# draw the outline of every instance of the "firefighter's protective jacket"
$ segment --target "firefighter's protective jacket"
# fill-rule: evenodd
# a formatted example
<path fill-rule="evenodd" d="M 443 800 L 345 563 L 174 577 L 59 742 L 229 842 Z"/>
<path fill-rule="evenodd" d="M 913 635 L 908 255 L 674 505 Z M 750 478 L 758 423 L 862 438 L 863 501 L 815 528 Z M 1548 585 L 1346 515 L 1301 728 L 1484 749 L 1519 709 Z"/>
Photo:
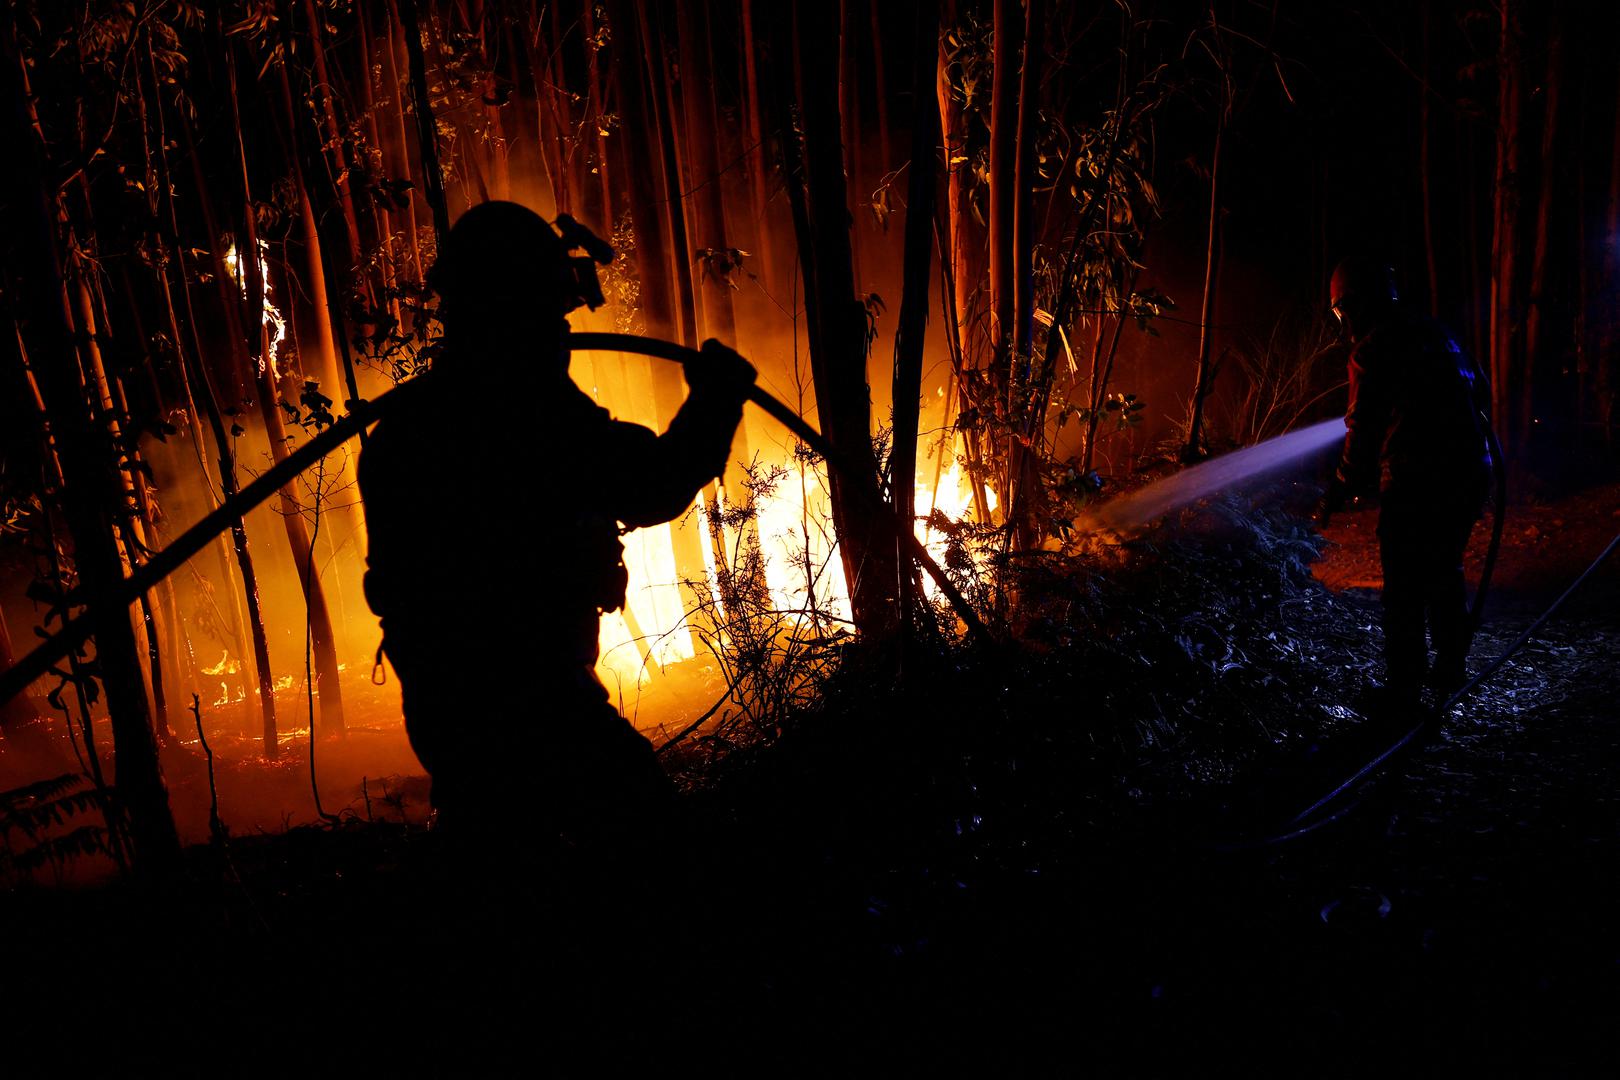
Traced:
<path fill-rule="evenodd" d="M 1488 486 L 1491 458 L 1484 425 L 1485 385 L 1474 364 L 1447 329 L 1435 320 L 1400 313 L 1357 343 L 1349 362 L 1349 405 L 1345 419 L 1348 430 L 1335 482 L 1347 494 L 1377 488 L 1385 499 L 1456 498 L 1479 505 Z"/>
<path fill-rule="evenodd" d="M 538 669 L 588 668 L 596 661 L 599 613 L 623 602 L 620 530 L 666 522 L 682 515 L 704 484 L 722 473 L 743 400 L 725 388 L 695 387 L 664 434 L 613 418 L 569 380 L 562 364 L 537 363 L 507 382 L 496 382 L 462 363 L 434 370 L 408 384 L 374 430 L 360 458 L 359 477 L 369 536 L 366 596 L 383 624 L 385 648 L 407 685 L 421 670 L 465 679 L 469 669 L 520 680 Z"/>

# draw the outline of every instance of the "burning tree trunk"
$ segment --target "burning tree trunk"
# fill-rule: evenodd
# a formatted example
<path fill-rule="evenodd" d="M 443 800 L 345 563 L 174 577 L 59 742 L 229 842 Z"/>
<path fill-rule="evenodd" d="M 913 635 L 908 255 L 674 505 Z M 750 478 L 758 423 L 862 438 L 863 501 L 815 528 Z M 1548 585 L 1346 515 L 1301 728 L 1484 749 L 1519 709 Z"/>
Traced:
<path fill-rule="evenodd" d="M 259 244 L 240 116 L 234 54 L 226 49 L 227 90 L 241 178 L 243 206 L 237 256 L 240 278 L 246 285 L 242 319 L 252 365 L 257 374 L 259 406 L 273 460 L 278 463 L 288 456 L 287 440 L 264 312 L 266 287 L 259 255 Z M 315 572 L 312 546 L 297 496 L 290 483 L 279 490 L 280 511 L 306 603 L 321 705 L 320 718 L 325 731 L 339 735 L 345 729 L 334 634 L 321 580 Z M 320 492 L 316 493 L 316 515 L 320 513 Z"/>
<path fill-rule="evenodd" d="M 800 49 L 798 93 L 803 123 L 802 145 L 788 147 L 790 193 L 795 194 L 799 252 L 804 274 L 813 381 L 824 434 L 853 471 L 846 475 L 828 467 L 833 515 L 855 623 L 863 634 L 885 636 L 896 628 L 898 573 L 894 546 L 872 518 L 870 508 L 881 504 L 876 460 L 871 443 L 869 390 L 866 382 L 867 316 L 855 293 L 836 86 L 810 68 L 815 58 L 838 55 L 837 12 L 806 0 L 795 5 L 798 44 Z"/>
<path fill-rule="evenodd" d="M 316 216 L 300 158 L 297 134 L 298 116 L 286 62 L 277 65 L 277 80 L 286 127 L 287 141 L 284 145 L 290 176 L 297 197 L 299 226 L 304 250 L 304 278 L 316 321 L 313 348 L 307 348 L 300 342 L 300 360 L 309 357 L 314 361 L 312 373 L 329 393 L 341 386 L 336 357 L 336 338 L 328 295 L 327 279 Z"/>
<path fill-rule="evenodd" d="M 0 62 L 4 68 L 7 139 L 13 155 L 7 177 L 15 243 L 19 315 L 27 315 L 23 330 L 40 362 L 34 368 L 44 394 L 64 478 L 60 507 L 71 533 L 83 597 L 90 602 L 97 657 L 112 723 L 117 766 L 117 795 L 128 820 L 137 860 L 153 869 L 168 867 L 179 858 L 179 843 L 158 758 L 128 606 L 100 602 L 117 588 L 123 571 L 113 524 L 122 495 L 110 444 L 90 421 L 75 363 L 70 319 L 63 302 L 64 284 L 54 230 L 51 188 L 37 131 L 30 122 L 24 71 L 16 34 L 15 11 L 8 6 L 0 24 Z"/>
<path fill-rule="evenodd" d="M 212 195 L 213 187 L 204 165 L 189 109 L 183 102 L 178 110 L 186 149 L 185 157 L 190 163 L 193 183 L 197 196 L 196 206 L 208 239 L 209 274 L 202 275 L 213 282 L 216 298 L 224 315 L 230 344 L 226 352 L 228 380 L 220 396 L 221 404 L 230 410 L 254 396 L 254 380 L 244 332 L 241 327 L 241 297 L 233 289 L 233 273 L 227 262 L 223 239 L 227 230 L 220 223 Z"/>

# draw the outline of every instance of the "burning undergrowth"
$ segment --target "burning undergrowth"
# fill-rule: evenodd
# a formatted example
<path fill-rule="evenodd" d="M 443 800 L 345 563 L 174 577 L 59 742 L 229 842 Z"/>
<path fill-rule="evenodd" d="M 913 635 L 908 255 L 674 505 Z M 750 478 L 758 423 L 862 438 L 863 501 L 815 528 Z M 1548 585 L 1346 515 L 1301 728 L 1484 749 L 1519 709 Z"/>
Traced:
<path fill-rule="evenodd" d="M 849 653 L 810 706 L 785 719 L 779 737 L 742 746 L 697 740 L 671 756 L 670 766 L 697 792 L 697 802 L 731 820 L 803 824 L 803 841 L 861 863 L 863 850 L 887 865 L 909 864 L 926 876 L 949 864 L 956 883 L 993 865 L 1035 873 L 1104 823 L 1129 824 L 1212 794 L 1358 719 L 1350 707 L 1375 657 L 1374 616 L 1355 601 L 1329 594 L 1309 573 L 1322 542 L 1306 522 L 1268 502 L 1212 501 L 1132 539 L 1091 539 L 1071 551 L 1010 560 L 1002 585 L 1017 616 L 1013 644 L 988 649 L 966 640 L 944 649 L 917 634 L 898 655 Z M 993 582 L 976 594 L 994 598 Z"/>

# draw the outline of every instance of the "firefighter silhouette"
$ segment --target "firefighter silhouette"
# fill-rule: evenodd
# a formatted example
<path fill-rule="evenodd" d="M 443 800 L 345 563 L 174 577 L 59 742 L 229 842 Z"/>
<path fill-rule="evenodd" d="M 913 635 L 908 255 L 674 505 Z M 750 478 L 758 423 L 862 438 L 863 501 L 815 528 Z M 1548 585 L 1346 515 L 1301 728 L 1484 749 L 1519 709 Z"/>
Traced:
<path fill-rule="evenodd" d="M 1354 256 L 1339 263 L 1330 282 L 1331 306 L 1354 344 L 1349 365 L 1348 431 L 1339 467 L 1319 510 L 1322 521 L 1360 491 L 1377 490 L 1381 506 L 1378 528 L 1384 582 L 1382 598 L 1387 696 L 1393 705 L 1410 705 L 1418 700 L 1425 677 L 1442 693 L 1463 685 L 1472 634 L 1462 562 L 1469 535 L 1485 503 L 1492 465 L 1484 408 L 1487 394 L 1482 374 L 1444 325 L 1403 308 L 1388 264 Z M 1429 665 L 1426 626 L 1436 654 L 1433 669 Z"/>
<path fill-rule="evenodd" d="M 402 387 L 360 456 L 359 479 L 369 530 L 366 600 L 382 620 L 383 646 L 401 681 L 407 734 L 432 779 L 434 810 L 450 835 L 528 828 L 577 837 L 600 829 L 635 828 L 658 814 L 674 795 L 648 741 L 616 712 L 596 674 L 599 615 L 625 602 L 620 531 L 669 521 L 684 513 L 701 487 L 722 472 L 755 369 L 716 342 L 704 346 L 705 364 L 687 366 L 688 397 L 664 434 L 614 419 L 575 385 L 568 375 L 567 312 L 603 302 L 592 262 L 611 259 L 612 249 L 564 215 L 553 225 L 520 204 L 494 201 L 471 208 L 450 231 L 427 282 L 439 296 L 444 335 L 429 371 Z"/>

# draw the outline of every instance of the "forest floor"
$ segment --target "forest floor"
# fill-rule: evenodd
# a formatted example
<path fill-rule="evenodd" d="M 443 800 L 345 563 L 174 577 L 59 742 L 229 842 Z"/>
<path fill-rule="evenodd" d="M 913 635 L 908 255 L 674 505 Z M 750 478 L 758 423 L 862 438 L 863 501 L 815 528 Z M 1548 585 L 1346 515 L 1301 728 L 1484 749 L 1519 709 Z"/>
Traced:
<path fill-rule="evenodd" d="M 234 835 L 227 848 L 195 846 L 179 879 L 2 894 L 5 1047 L 21 1055 L 172 1071 L 268 1072 L 298 1062 L 326 1072 L 496 1064 L 595 1072 L 638 1059 L 683 1071 L 1060 1069 L 1064 1072 L 1337 1075 L 1488 1066 L 1493 1073 L 1612 1074 L 1619 1063 L 1620 928 L 1611 917 L 1620 898 L 1620 560 L 1364 797 L 1344 821 L 1290 844 L 1255 843 L 1393 737 L 1360 696 L 1378 666 L 1375 513 L 1343 513 L 1319 541 L 1293 517 L 1233 505 L 1211 508 L 1144 542 L 1066 562 L 1019 655 L 985 660 L 964 649 L 894 685 L 848 665 L 821 706 L 772 745 L 722 756 L 698 743 L 680 765 L 691 781 L 684 817 L 626 864 L 580 848 L 521 858 L 522 832 L 458 853 L 385 803 L 336 825 Z M 1476 666 L 1498 653 L 1620 527 L 1620 487 L 1513 510 Z M 421 786 L 401 779 L 388 792 L 405 811 Z"/>

